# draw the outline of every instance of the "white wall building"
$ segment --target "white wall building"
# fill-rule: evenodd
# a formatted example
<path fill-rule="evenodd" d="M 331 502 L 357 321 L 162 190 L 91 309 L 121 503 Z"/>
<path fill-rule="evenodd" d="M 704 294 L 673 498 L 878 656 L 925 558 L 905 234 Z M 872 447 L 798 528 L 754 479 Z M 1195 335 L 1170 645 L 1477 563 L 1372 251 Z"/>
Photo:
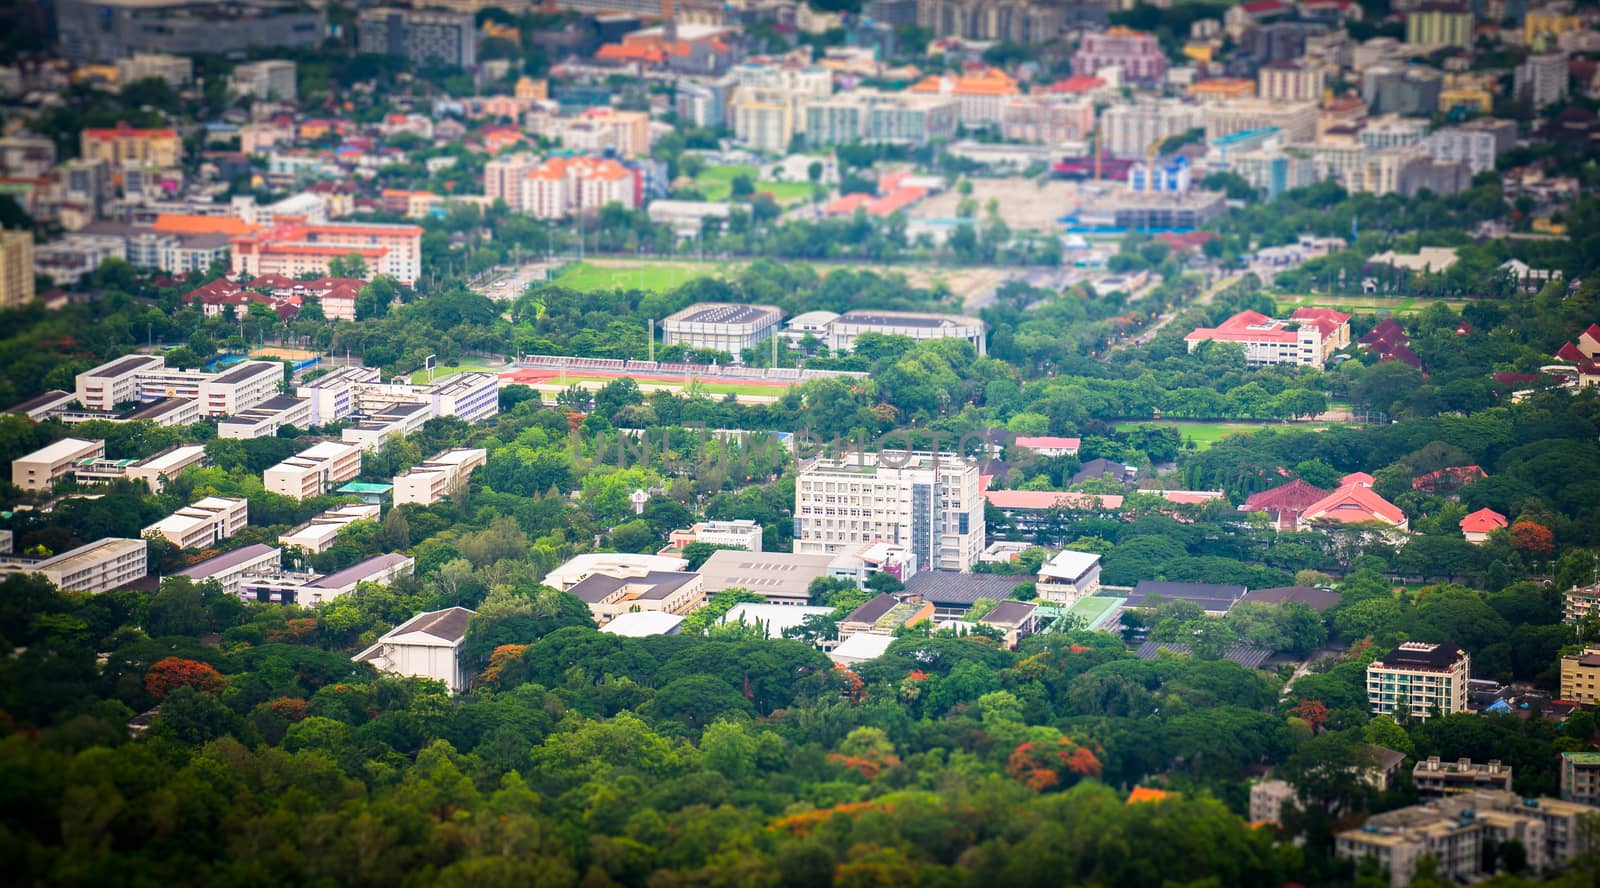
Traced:
<path fill-rule="evenodd" d="M 738 363 L 743 351 L 754 347 L 774 335 L 782 321 L 782 311 L 774 306 L 722 303 L 697 303 L 664 318 L 661 324 L 665 346 L 679 344 L 698 349 L 708 349 L 730 353 Z"/>
<path fill-rule="evenodd" d="M 303 430 L 311 425 L 312 407 L 310 399 L 286 396 L 277 396 L 248 409 L 219 420 L 217 427 L 218 437 L 224 439 L 251 439 L 277 436 L 280 429 L 289 426 Z"/>
<path fill-rule="evenodd" d="M 1470 656 L 1456 645 L 1420 642 L 1404 642 L 1389 654 L 1369 664 L 1366 671 L 1369 705 L 1373 715 L 1401 713 L 1424 720 L 1435 714 L 1446 715 L 1468 711 L 1468 684 L 1471 671 Z"/>
<path fill-rule="evenodd" d="M 1036 590 L 1041 601 L 1061 604 L 1070 604 L 1081 598 L 1093 595 L 1100 589 L 1100 555 L 1092 553 L 1064 550 L 1040 566 L 1036 582 Z"/>
<path fill-rule="evenodd" d="M 268 491 L 299 499 L 323 495 L 338 485 L 355 478 L 360 473 L 362 449 L 358 447 L 338 442 L 321 442 L 266 470 L 262 479 Z"/>
<path fill-rule="evenodd" d="M 891 542 L 911 550 L 918 569 L 969 570 L 985 547 L 984 501 L 979 491 L 977 463 L 952 453 L 892 452 L 854 453 L 838 460 L 817 459 L 802 468 L 796 484 L 794 549 L 795 553 L 832 554 L 859 549 L 864 543 Z"/>
<path fill-rule="evenodd" d="M 173 574 L 188 578 L 197 584 L 210 580 L 215 580 L 226 594 L 237 595 L 243 578 L 249 575 L 277 573 L 281 559 L 282 549 L 264 544 L 253 544 L 211 558 Z"/>
<path fill-rule="evenodd" d="M 485 463 L 487 451 L 482 448 L 459 448 L 443 452 L 393 478 L 393 502 L 396 506 L 406 503 L 429 505 L 442 499 L 461 486 L 465 485 L 470 474 Z"/>
<path fill-rule="evenodd" d="M 206 497 L 143 529 L 142 534 L 145 538 L 162 537 L 181 549 L 205 548 L 233 536 L 248 524 L 248 501 L 242 498 Z"/>
<path fill-rule="evenodd" d="M 0 565 L 4 570 L 38 573 L 64 591 L 98 593 L 113 590 L 146 576 L 148 543 L 142 539 L 103 538 L 97 541 L 35 563 Z"/>
<path fill-rule="evenodd" d="M 34 491 L 50 491 L 57 481 L 67 476 L 79 462 L 104 457 L 105 451 L 104 440 L 84 440 L 69 437 L 57 441 L 45 447 L 12 461 L 12 483 L 20 489 Z"/>
<path fill-rule="evenodd" d="M 749 518 L 736 520 L 706 521 L 696 523 L 687 529 L 673 530 L 669 536 L 668 548 L 680 550 L 692 542 L 747 550 L 753 552 L 761 552 L 763 543 L 763 526 Z"/>
<path fill-rule="evenodd" d="M 354 657 L 354 661 L 368 663 L 381 671 L 400 675 L 433 679 L 442 682 L 455 694 L 467 690 L 469 673 L 460 661 L 460 649 L 474 612 L 464 608 L 454 607 L 442 610 L 422 613 L 387 633 L 374 644 Z"/>
<path fill-rule="evenodd" d="M 327 510 L 309 521 L 281 535 L 277 541 L 283 546 L 302 549 L 311 554 L 319 553 L 331 548 L 341 530 L 353 522 L 363 520 L 378 521 L 382 509 L 378 504 L 358 503 L 340 506 Z"/>

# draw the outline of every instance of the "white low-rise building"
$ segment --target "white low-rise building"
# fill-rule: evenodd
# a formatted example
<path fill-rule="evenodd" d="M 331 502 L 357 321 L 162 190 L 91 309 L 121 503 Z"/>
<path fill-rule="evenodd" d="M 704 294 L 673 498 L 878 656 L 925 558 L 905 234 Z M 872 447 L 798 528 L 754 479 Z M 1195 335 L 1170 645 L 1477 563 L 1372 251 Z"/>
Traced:
<path fill-rule="evenodd" d="M 752 519 L 731 520 L 698 522 L 687 529 L 676 529 L 669 534 L 668 550 L 681 550 L 691 543 L 701 543 L 758 552 L 762 551 L 764 528 Z"/>
<path fill-rule="evenodd" d="M 353 661 L 368 663 L 380 671 L 406 676 L 428 678 L 444 683 L 453 694 L 467 690 L 469 674 L 461 662 L 460 650 L 474 612 L 465 608 L 453 607 L 447 609 L 422 613 L 385 634 L 377 642 L 354 657 Z"/>
<path fill-rule="evenodd" d="M 305 523 L 280 536 L 278 540 L 282 546 L 302 549 L 311 554 L 320 553 L 332 547 L 340 531 L 353 522 L 363 520 L 377 520 L 382 512 L 378 504 L 358 503 L 335 507 L 324 512 Z"/>
<path fill-rule="evenodd" d="M 323 495 L 339 484 L 353 479 L 360 473 L 362 448 L 338 442 L 320 442 L 266 470 L 263 479 L 266 489 L 271 492 L 300 499 Z"/>
<path fill-rule="evenodd" d="M 441 453 L 395 477 L 393 481 L 393 501 L 396 506 L 405 503 L 428 505 L 438 501 L 465 484 L 472 471 L 485 464 L 487 452 L 484 448 L 458 448 Z"/>
<path fill-rule="evenodd" d="M 164 538 L 180 549 L 204 548 L 233 536 L 248 524 L 248 501 L 242 498 L 206 497 L 180 509 L 160 521 L 145 528 L 141 534 L 147 538 L 158 537 Z"/>
<path fill-rule="evenodd" d="M 687 561 L 681 557 L 625 553 L 587 553 L 573 557 L 544 577 L 543 585 L 562 591 L 567 591 L 592 575 L 601 574 L 613 576 L 643 575 L 652 572 L 673 572 L 686 570 Z"/>
<path fill-rule="evenodd" d="M 80 462 L 105 457 L 105 441 L 77 439 L 68 437 L 57 441 L 45 447 L 12 461 L 12 483 L 20 489 L 35 491 L 50 491 L 55 483 L 68 475 Z"/>
<path fill-rule="evenodd" d="M 152 492 L 159 493 L 168 481 L 176 477 L 189 467 L 203 465 L 206 457 L 203 445 L 175 445 L 143 460 L 111 460 L 102 458 L 78 462 L 70 471 L 79 484 L 107 483 L 121 479 L 145 482 Z"/>
<path fill-rule="evenodd" d="M 264 544 L 253 544 L 217 556 L 184 569 L 173 575 L 185 577 L 197 583 L 215 580 L 226 594 L 238 595 L 243 578 L 252 575 L 271 575 L 279 572 L 282 549 Z"/>
<path fill-rule="evenodd" d="M 1036 591 L 1041 600 L 1053 603 L 1069 604 L 1096 593 L 1100 587 L 1100 554 L 1064 550 L 1040 566 L 1036 584 Z"/>
<path fill-rule="evenodd" d="M 247 600 L 314 607 L 351 593 L 363 582 L 387 586 L 399 577 L 412 575 L 414 560 L 402 554 L 392 553 L 370 558 L 344 569 L 324 576 L 306 573 L 279 573 L 248 576 L 241 581 L 239 592 L 240 597 Z"/>
<path fill-rule="evenodd" d="M 147 576 L 148 544 L 142 539 L 105 538 L 40 561 L 0 563 L 0 571 L 37 573 L 64 591 L 97 593 L 114 590 Z"/>
<path fill-rule="evenodd" d="M 287 396 L 276 396 L 255 406 L 226 417 L 218 422 L 217 433 L 219 438 L 230 439 L 250 439 L 276 436 L 281 429 L 287 426 L 303 430 L 311 425 L 311 399 Z"/>

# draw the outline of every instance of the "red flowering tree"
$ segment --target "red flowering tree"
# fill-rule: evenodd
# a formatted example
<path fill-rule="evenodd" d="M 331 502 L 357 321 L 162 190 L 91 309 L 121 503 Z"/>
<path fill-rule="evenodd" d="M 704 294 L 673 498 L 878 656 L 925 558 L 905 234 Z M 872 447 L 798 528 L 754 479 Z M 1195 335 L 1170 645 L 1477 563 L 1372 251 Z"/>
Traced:
<path fill-rule="evenodd" d="M 1085 777 L 1100 777 L 1103 768 L 1093 750 L 1066 737 L 1060 737 L 1053 743 L 1042 741 L 1028 741 L 1017 746 L 1008 759 L 1006 768 L 1008 775 L 1029 788 L 1039 792 L 1069 787 Z"/>
<path fill-rule="evenodd" d="M 215 669 L 208 664 L 198 661 L 173 657 L 168 657 L 154 663 L 146 675 L 145 685 L 148 692 L 158 699 L 163 699 L 174 689 L 185 686 L 191 687 L 202 693 L 213 694 L 219 692 L 226 684 L 226 679 Z"/>
<path fill-rule="evenodd" d="M 1304 700 L 1290 711 L 1307 722 L 1314 732 L 1319 732 L 1326 721 L 1329 713 L 1327 708 L 1320 700 Z"/>
<path fill-rule="evenodd" d="M 1554 550 L 1553 533 L 1544 525 L 1528 520 L 1514 522 L 1510 529 L 1510 537 L 1515 548 L 1526 554 L 1537 557 L 1548 557 Z"/>
<path fill-rule="evenodd" d="M 480 678 L 484 684 L 493 686 L 498 684 L 507 666 L 513 663 L 520 662 L 524 653 L 530 645 L 504 644 L 496 647 L 491 654 L 488 667 L 481 673 Z"/>

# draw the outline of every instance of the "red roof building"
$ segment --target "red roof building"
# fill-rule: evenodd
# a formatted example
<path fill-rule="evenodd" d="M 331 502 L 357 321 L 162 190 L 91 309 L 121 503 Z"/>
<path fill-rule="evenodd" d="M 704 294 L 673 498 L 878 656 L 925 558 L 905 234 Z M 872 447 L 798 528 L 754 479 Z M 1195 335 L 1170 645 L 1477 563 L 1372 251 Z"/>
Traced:
<path fill-rule="evenodd" d="M 1480 544 L 1487 541 L 1489 534 L 1496 530 L 1507 527 L 1508 519 L 1503 515 L 1488 508 L 1484 508 L 1468 515 L 1459 522 L 1459 526 L 1465 538 L 1469 543 Z"/>
<path fill-rule="evenodd" d="M 1316 487 L 1300 479 L 1295 479 L 1289 483 L 1251 495 L 1239 509 L 1245 512 L 1266 512 L 1271 516 L 1278 530 L 1288 530 L 1297 528 L 1300 516 L 1306 508 L 1328 496 L 1329 492 Z"/>
<path fill-rule="evenodd" d="M 1354 524 L 1377 523 L 1403 530 L 1408 529 L 1408 520 L 1404 512 L 1371 489 L 1372 476 L 1362 473 L 1354 473 L 1344 478 L 1339 489 L 1305 508 L 1299 519 L 1299 526 L 1303 529 L 1334 524 Z"/>
<path fill-rule="evenodd" d="M 1333 352 L 1350 345 L 1349 315 L 1331 309 L 1299 308 L 1286 320 L 1272 319 L 1261 313 L 1249 310 L 1236 314 L 1214 328 L 1197 328 L 1185 337 L 1189 351 L 1194 351 L 1201 343 L 1209 341 L 1237 342 L 1244 347 L 1247 362 L 1258 365 L 1301 365 L 1322 368 Z"/>
<path fill-rule="evenodd" d="M 1487 476 L 1485 471 L 1478 465 L 1468 465 L 1442 468 L 1415 478 L 1412 483 L 1412 489 L 1421 492 L 1453 496 L 1464 486 Z"/>

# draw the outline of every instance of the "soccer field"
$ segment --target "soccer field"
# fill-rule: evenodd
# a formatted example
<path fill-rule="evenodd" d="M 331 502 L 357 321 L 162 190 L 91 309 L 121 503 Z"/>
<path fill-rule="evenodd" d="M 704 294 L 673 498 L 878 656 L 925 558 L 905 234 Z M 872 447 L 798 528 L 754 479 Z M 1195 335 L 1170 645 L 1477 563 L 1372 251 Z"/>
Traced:
<path fill-rule="evenodd" d="M 464 372 L 484 372 L 497 374 L 507 369 L 509 365 L 462 364 L 460 365 L 437 365 L 434 371 L 434 380 L 439 381 L 448 376 Z M 419 369 L 411 374 L 410 380 L 414 385 L 428 382 L 428 372 L 424 369 Z"/>
<path fill-rule="evenodd" d="M 1184 441 L 1192 440 L 1198 449 L 1204 450 L 1209 448 L 1227 436 L 1250 433 L 1270 428 L 1282 431 L 1322 431 L 1341 424 L 1335 423 L 1227 422 L 1151 421 L 1124 421 L 1114 424 L 1117 431 L 1126 431 L 1142 425 L 1168 426 L 1176 428 Z"/>
<path fill-rule="evenodd" d="M 738 396 L 753 396 L 767 398 L 777 398 L 786 391 L 787 386 L 767 384 L 722 382 L 696 379 L 695 386 L 704 394 L 715 396 L 731 394 Z M 587 388 L 598 388 L 623 376 L 583 375 L 568 373 L 564 380 L 566 386 L 581 385 Z M 636 381 L 644 391 L 663 389 L 680 393 L 687 385 L 686 381 L 665 380 L 653 377 L 636 377 Z M 559 388 L 563 380 L 559 375 L 554 375 L 537 384 L 543 386 Z"/>
<path fill-rule="evenodd" d="M 811 199 L 812 187 L 810 182 L 783 182 L 759 180 L 759 168 L 751 166 L 711 166 L 703 170 L 695 180 L 695 186 L 708 201 L 726 201 L 732 196 L 732 181 L 736 176 L 744 175 L 749 177 L 757 193 L 770 193 L 779 205 L 786 206 Z"/>
<path fill-rule="evenodd" d="M 719 275 L 724 269 L 725 265 L 714 263 L 677 262 L 656 262 L 626 267 L 579 262 L 565 267 L 554 281 L 555 285 L 581 292 L 606 291 L 616 289 L 639 289 L 659 293 L 667 292 L 695 278 Z"/>

